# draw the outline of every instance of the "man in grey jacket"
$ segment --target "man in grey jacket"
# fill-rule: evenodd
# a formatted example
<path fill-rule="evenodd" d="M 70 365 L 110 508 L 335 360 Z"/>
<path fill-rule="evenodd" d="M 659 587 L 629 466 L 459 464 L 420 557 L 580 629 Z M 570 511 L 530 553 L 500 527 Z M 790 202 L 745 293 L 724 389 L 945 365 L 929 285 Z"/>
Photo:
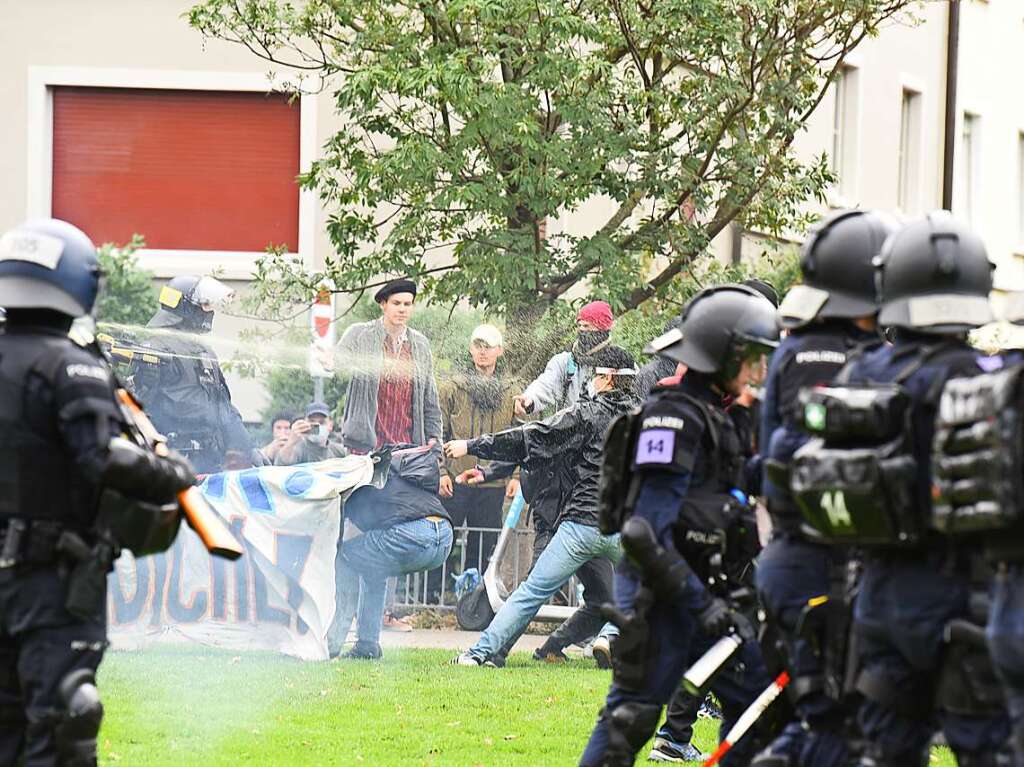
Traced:
<path fill-rule="evenodd" d="M 382 312 L 381 319 L 349 326 L 339 343 L 340 369 L 350 378 L 341 431 L 342 440 L 350 450 L 368 452 L 385 444 L 404 444 L 423 445 L 433 438 L 440 444 L 442 436 L 442 420 L 429 342 L 422 334 L 408 327 L 417 291 L 416 285 L 410 280 L 402 279 L 389 282 L 374 296 Z"/>
<path fill-rule="evenodd" d="M 593 301 L 582 307 L 577 314 L 578 336 L 571 350 L 558 353 L 550 359 L 545 369 L 526 389 L 523 393 L 515 397 L 515 414 L 520 417 L 535 411 L 540 412 L 548 409 L 561 410 L 575 405 L 582 391 L 590 382 L 593 376 L 593 365 L 590 359 L 610 344 L 610 333 L 614 319 L 610 305 L 603 301 Z"/>

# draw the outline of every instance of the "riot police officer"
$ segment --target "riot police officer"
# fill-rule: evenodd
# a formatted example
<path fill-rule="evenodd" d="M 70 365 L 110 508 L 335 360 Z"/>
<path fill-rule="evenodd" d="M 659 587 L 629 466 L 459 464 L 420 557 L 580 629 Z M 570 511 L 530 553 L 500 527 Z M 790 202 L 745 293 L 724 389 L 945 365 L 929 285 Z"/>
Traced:
<path fill-rule="evenodd" d="M 240 452 L 242 461 L 251 463 L 254 449 L 239 413 L 232 403 L 230 392 L 214 351 L 197 336 L 211 332 L 216 307 L 228 299 L 233 291 L 211 277 L 180 276 L 173 279 L 161 289 L 158 310 L 148 323 L 149 328 L 158 329 L 142 345 L 143 349 L 134 354 L 130 368 L 129 381 L 133 391 L 145 405 L 157 429 L 167 436 L 169 445 L 188 457 L 200 474 L 222 471 L 228 451 Z"/>
<path fill-rule="evenodd" d="M 803 246 L 800 259 L 802 282 L 790 290 L 779 311 L 781 325 L 790 331 L 772 357 L 765 386 L 760 440 L 769 470 L 763 484 L 767 508 L 772 520 L 772 539 L 758 559 L 756 575 L 760 600 L 784 640 L 791 680 L 789 694 L 805 727 L 791 727 L 752 763 L 758 767 L 801 765 L 809 767 L 835 767 L 847 763 L 846 745 L 841 730 L 845 713 L 825 691 L 823 671 L 815 643 L 797 636 L 797 625 L 809 601 L 832 596 L 833 584 L 843 585 L 845 553 L 807 538 L 801 526 L 802 518 L 788 491 L 788 472 L 793 453 L 807 441 L 798 398 L 799 389 L 828 383 L 840 371 L 852 350 L 882 343 L 876 328 L 877 309 L 873 262 L 886 238 L 896 229 L 896 223 L 878 212 L 851 210 L 834 213 L 813 229 Z"/>
<path fill-rule="evenodd" d="M 807 518 L 832 537 L 842 537 L 865 548 L 864 570 L 853 613 L 859 671 L 856 688 L 865 697 L 857 718 L 866 744 L 861 763 L 864 767 L 921 767 L 929 762 L 928 748 L 937 722 L 962 767 L 999 764 L 997 753 L 1009 733 L 1005 713 L 975 695 L 987 657 L 984 649 L 966 653 L 945 640 L 956 619 L 969 619 L 972 584 L 970 553 L 932 528 L 932 450 L 938 399 L 949 379 L 979 375 L 981 354 L 967 344 L 966 332 L 993 320 L 988 297 L 992 284 L 992 267 L 979 236 L 941 211 L 908 224 L 887 240 L 876 263 L 881 325 L 895 329 L 894 342 L 855 357 L 834 380 L 834 390 L 820 390 L 804 402 L 821 411 L 806 424 L 839 431 L 820 445 L 811 442 L 795 455 L 791 487 Z M 828 489 L 818 494 L 817 478 L 827 477 Z"/>
<path fill-rule="evenodd" d="M 83 232 L 60 220 L 37 220 L 22 225 L 0 237 L 0 303 L 7 309 L 7 329 L 0 339 L 0 569 L 0 763 L 7 765 L 83 767 L 96 764 L 96 738 L 103 712 L 93 676 L 105 650 L 106 580 L 125 525 L 163 526 L 162 542 L 167 546 L 177 532 L 179 515 L 163 507 L 195 479 L 181 456 L 160 457 L 120 437 L 126 425 L 116 397 L 116 381 L 100 352 L 79 346 L 67 336 L 74 317 L 90 312 L 97 294 L 100 270 L 94 247 Z"/>
<path fill-rule="evenodd" d="M 719 636 L 740 620 L 721 593 L 709 591 L 707 583 L 720 580 L 733 562 L 720 562 L 714 554 L 735 549 L 721 531 L 732 531 L 741 512 L 732 494 L 743 474 L 743 450 L 731 418 L 721 409 L 724 395 L 738 395 L 778 338 L 774 306 L 756 290 L 736 284 L 704 290 L 687 305 L 681 326 L 653 342 L 653 350 L 687 366 L 687 373 L 678 385 L 657 390 L 639 412 L 614 423 L 606 442 L 602 515 L 602 531 L 621 530 L 626 558 L 616 574 L 616 622 L 622 630 L 615 647 L 613 681 L 604 707 L 580 763 L 585 767 L 632 765 L 637 752 L 653 733 L 663 708 L 678 688 L 683 673 Z M 724 733 L 769 682 L 756 642 L 744 641 L 738 661 L 718 676 L 711 688 L 724 706 Z M 745 765 L 757 743 L 744 738 L 724 759 L 723 764 Z M 739 554 L 745 568 L 751 556 Z"/>

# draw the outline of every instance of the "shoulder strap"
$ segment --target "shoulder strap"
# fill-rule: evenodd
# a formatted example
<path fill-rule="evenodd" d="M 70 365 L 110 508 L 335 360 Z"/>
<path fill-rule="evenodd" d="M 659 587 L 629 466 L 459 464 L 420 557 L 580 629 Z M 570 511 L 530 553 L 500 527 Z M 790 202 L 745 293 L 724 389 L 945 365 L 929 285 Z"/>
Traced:
<path fill-rule="evenodd" d="M 705 433 L 711 442 L 714 453 L 717 455 L 720 443 L 720 439 L 717 426 L 714 419 L 709 406 L 705 403 L 694 397 L 684 392 L 676 391 L 672 396 L 679 396 L 695 407 L 701 414 L 705 423 Z"/>

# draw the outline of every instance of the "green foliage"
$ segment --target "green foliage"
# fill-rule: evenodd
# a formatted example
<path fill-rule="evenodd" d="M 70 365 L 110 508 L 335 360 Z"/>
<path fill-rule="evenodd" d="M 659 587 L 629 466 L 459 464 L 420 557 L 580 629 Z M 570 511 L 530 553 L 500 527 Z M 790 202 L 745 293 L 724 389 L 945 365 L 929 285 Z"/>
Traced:
<path fill-rule="evenodd" d="M 111 243 L 104 243 L 98 250 L 99 263 L 104 274 L 103 287 L 97 300 L 97 320 L 101 322 L 128 325 L 145 325 L 157 309 L 157 291 L 153 283 L 154 275 L 139 266 L 136 251 L 145 247 L 144 237 L 135 233 L 131 241 L 121 246 Z"/>
<path fill-rule="evenodd" d="M 204 0 L 188 12 L 189 23 L 202 34 L 237 43 L 294 74 L 292 88 L 330 88 L 342 125 L 300 183 L 317 191 L 330 213 L 327 229 L 336 250 L 321 272 L 308 274 L 298 260 L 275 250 L 263 258 L 256 287 L 258 299 L 271 316 L 300 301 L 326 276 L 344 293 L 363 291 L 383 274 L 419 276 L 427 295 L 442 306 L 461 300 L 503 312 L 509 321 L 531 326 L 569 291 L 584 281 L 620 311 L 639 306 L 651 298 L 686 294 L 687 270 L 709 260 L 707 245 L 733 221 L 773 237 L 802 228 L 804 202 L 821 198 L 832 179 L 824 156 L 802 162 L 792 144 L 851 49 L 917 0 L 666 0 L 656 3 L 616 0 L 354 0 Z M 598 198 L 611 203 L 610 212 L 584 234 L 547 231 L 547 222 Z"/>

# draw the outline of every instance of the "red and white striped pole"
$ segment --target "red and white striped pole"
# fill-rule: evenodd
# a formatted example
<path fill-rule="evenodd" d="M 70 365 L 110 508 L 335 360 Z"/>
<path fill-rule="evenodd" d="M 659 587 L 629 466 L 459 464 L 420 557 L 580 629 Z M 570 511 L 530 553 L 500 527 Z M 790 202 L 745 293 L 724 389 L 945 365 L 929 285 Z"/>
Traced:
<path fill-rule="evenodd" d="M 788 672 L 782 671 L 776 678 L 753 702 L 741 716 L 736 723 L 721 741 L 717 749 L 705 763 L 703 767 L 713 767 L 747 732 L 756 722 L 775 699 L 779 696 L 790 681 Z"/>

